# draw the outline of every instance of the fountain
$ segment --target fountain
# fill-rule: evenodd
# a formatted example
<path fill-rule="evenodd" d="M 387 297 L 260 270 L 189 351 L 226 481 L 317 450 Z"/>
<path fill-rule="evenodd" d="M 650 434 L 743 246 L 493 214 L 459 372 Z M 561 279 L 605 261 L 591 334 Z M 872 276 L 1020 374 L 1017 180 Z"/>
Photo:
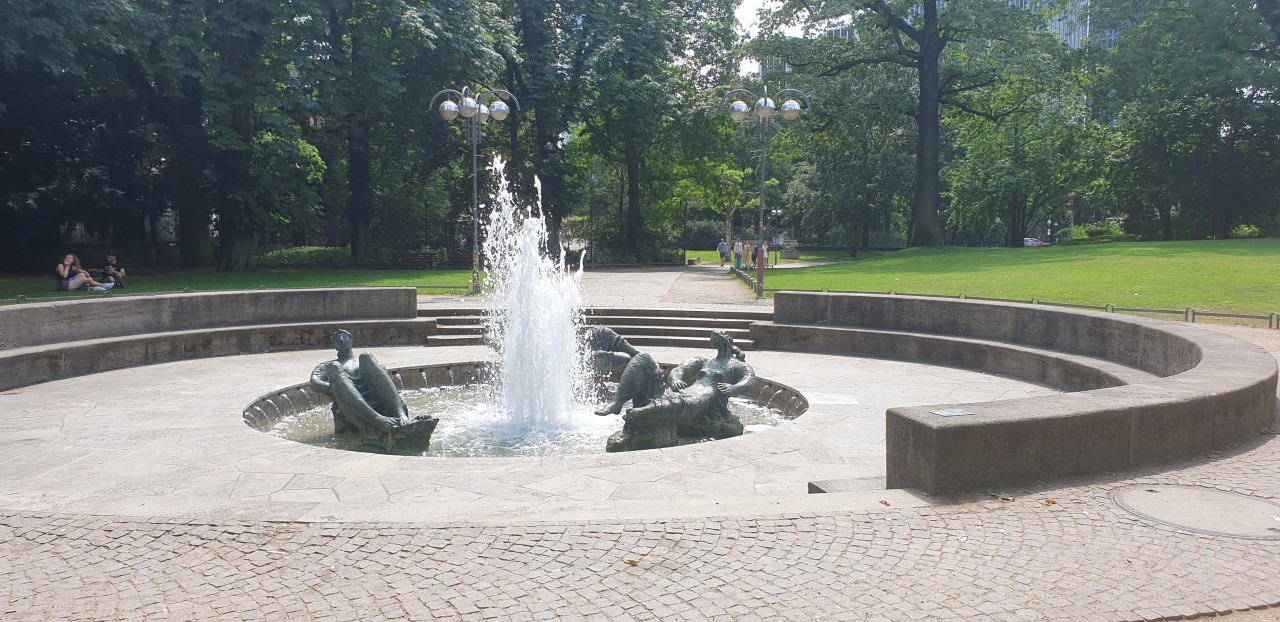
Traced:
<path fill-rule="evenodd" d="M 361 355 L 358 366 L 350 357 L 350 335 L 338 347 L 340 360 L 320 365 L 313 374 L 311 389 L 334 398 L 333 427 L 314 418 L 277 415 L 275 428 L 282 436 L 338 448 L 361 449 L 340 438 L 346 430 L 363 439 L 376 439 L 384 452 L 392 452 L 400 440 L 402 449 L 426 455 L 547 455 L 648 449 L 730 437 L 781 422 L 784 416 L 753 396 L 755 375 L 728 335 L 720 331 L 710 337 L 716 356 L 691 358 L 673 369 L 669 379 L 652 356 L 638 351 L 612 329 L 586 326 L 583 315 L 582 263 L 574 269 L 548 252 L 549 231 L 537 205 L 522 207 L 504 183 L 504 161 L 496 158 L 490 169 L 499 181 L 487 221 L 485 246 L 487 305 L 485 316 L 486 338 L 492 350 L 484 363 L 471 366 L 481 381 L 456 383 L 452 365 L 430 374 L 431 368 L 400 369 L 389 374 L 369 355 Z M 621 414 L 628 404 L 621 426 L 618 419 L 593 415 Z M 616 391 L 600 391 L 617 378 Z"/>
<path fill-rule="evenodd" d="M 545 221 L 534 208 L 521 209 L 505 183 L 503 162 L 496 158 L 491 168 L 499 181 L 488 223 L 485 250 L 487 265 L 486 288 L 491 292 L 485 327 L 496 354 L 493 381 L 496 390 L 492 401 L 505 413 L 516 432 L 545 431 L 574 426 L 575 413 L 587 408 L 589 378 L 585 347 L 579 336 L 583 325 L 582 309 L 581 262 L 575 272 L 550 257 L 547 251 L 548 235 Z M 540 205 L 540 183 L 536 183 Z"/>

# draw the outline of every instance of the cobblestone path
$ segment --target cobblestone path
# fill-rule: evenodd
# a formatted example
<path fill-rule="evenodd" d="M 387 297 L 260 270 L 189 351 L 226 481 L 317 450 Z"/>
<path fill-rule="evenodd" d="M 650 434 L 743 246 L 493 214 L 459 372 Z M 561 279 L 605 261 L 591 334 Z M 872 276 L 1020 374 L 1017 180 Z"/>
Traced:
<path fill-rule="evenodd" d="M 1280 487 L 1272 476 L 1280 464 L 1280 442 L 1268 437 L 1246 452 L 1126 479 L 1006 493 L 933 508 L 700 520 L 535 523 L 491 526 L 362 524 L 148 522 L 84 516 L 0 514 L 0 612 L 4 620 L 227 619 L 351 620 L 389 619 L 642 620 L 1143 620 L 1176 619 L 1280 604 L 1280 540 L 1254 540 L 1202 535 L 1144 522 L 1115 505 L 1109 494 L 1125 486 L 1161 483 L 1200 484 L 1275 499 Z"/>

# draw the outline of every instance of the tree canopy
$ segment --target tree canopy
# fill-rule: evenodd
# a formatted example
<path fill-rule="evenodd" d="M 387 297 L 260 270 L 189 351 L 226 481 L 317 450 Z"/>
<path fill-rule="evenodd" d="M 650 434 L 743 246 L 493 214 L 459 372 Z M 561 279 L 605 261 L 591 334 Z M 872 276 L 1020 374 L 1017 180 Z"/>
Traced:
<path fill-rule="evenodd" d="M 1050 222 L 1083 225 L 1111 221 L 1147 238 L 1188 239 L 1280 230 L 1280 6 L 1272 0 L 1106 0 L 1030 3 L 1005 0 L 787 0 L 765 15 L 760 35 L 746 40 L 736 29 L 733 0 L 607 3 L 594 0 L 95 0 L 15 0 L 0 4 L 0 237 L 0 255 L 11 269 L 44 267 L 78 240 L 103 239 L 137 260 L 251 271 L 257 254 L 276 247 L 309 244 L 349 247 L 353 262 L 377 264 L 391 251 L 454 251 L 470 247 L 470 145 L 466 125 L 442 120 L 429 104 L 436 91 L 464 86 L 511 91 L 521 106 L 508 120 L 483 125 L 480 151 L 510 159 L 509 178 L 528 195 L 539 177 L 543 210 L 558 233 L 549 250 L 593 244 L 600 258 L 613 261 L 670 261 L 694 226 L 731 237 L 754 228 L 759 197 L 760 138 L 715 108 L 727 90 L 760 87 L 760 77 L 737 72 L 742 56 L 766 59 L 768 88 L 795 87 L 810 93 L 813 106 L 796 122 L 777 123 L 769 137 L 764 204 L 781 211 L 770 223 L 809 244 L 867 248 L 895 244 L 1017 244 Z M 1080 46 L 1063 29 L 1083 33 Z"/>

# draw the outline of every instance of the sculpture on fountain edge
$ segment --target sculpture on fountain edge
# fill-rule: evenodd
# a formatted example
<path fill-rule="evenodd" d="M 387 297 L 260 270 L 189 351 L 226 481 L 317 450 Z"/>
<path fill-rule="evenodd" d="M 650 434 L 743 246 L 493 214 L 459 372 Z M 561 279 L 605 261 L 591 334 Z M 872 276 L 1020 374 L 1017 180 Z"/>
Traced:
<path fill-rule="evenodd" d="M 331 338 L 337 353 L 337 359 L 319 364 L 311 374 L 310 385 L 315 392 L 330 396 L 333 401 L 332 412 L 336 434 L 354 433 L 364 439 L 377 441 L 385 451 L 391 451 L 398 444 L 424 450 L 428 447 L 431 435 L 439 420 L 428 415 L 410 418 L 408 410 L 385 367 L 372 354 L 366 353 L 353 358 L 353 339 L 350 333 L 339 329 Z"/>
<path fill-rule="evenodd" d="M 699 440 L 728 438 L 743 434 L 743 423 L 728 410 L 728 398 L 749 392 L 755 379 L 754 370 L 745 363 L 745 355 L 733 345 L 731 337 L 723 331 L 713 333 L 710 340 L 717 353 L 711 357 L 694 357 L 672 369 L 664 384 L 662 371 L 650 355 L 638 352 L 623 338 L 609 328 L 590 328 L 587 345 L 592 351 L 592 359 L 598 373 L 609 373 L 622 368 L 618 391 L 612 403 L 595 413 L 599 415 L 619 414 L 628 400 L 633 406 L 623 415 L 624 429 L 610 437 L 605 451 L 612 452 L 666 447 Z"/>

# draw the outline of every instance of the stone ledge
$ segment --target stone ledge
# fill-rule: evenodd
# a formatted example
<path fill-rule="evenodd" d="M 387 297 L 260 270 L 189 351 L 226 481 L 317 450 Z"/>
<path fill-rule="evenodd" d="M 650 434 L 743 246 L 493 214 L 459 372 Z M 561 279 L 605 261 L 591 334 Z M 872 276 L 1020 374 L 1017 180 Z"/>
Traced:
<path fill-rule="evenodd" d="M 86 299 L 0 307 L 0 391 L 68 377 L 142 365 L 205 357 L 328 347 L 330 334 L 340 328 L 348 328 L 361 345 L 387 345 L 427 341 L 435 332 L 435 320 L 418 320 L 416 289 L 382 287 L 236 291 Z"/>
<path fill-rule="evenodd" d="M 348 329 L 361 347 L 417 344 L 428 345 L 435 334 L 436 328 L 433 320 L 416 318 L 408 320 L 352 320 L 318 323 L 241 326 L 217 329 L 164 332 L 38 346 L 0 351 L 0 391 L 76 376 L 98 373 L 117 369 L 183 360 L 254 353 L 331 348 L 330 337 L 338 329 Z"/>
<path fill-rule="evenodd" d="M 854 353 L 861 356 L 959 368 L 1011 377 L 1056 387 L 1065 391 L 1079 391 L 1119 386 L 1157 378 L 1152 374 L 1112 362 L 1085 356 L 1046 351 L 1001 342 L 910 332 L 834 327 L 785 325 L 772 322 L 755 322 L 750 332 L 759 349 L 844 354 Z"/>
<path fill-rule="evenodd" d="M 889 488 L 920 488 L 932 494 L 988 488 L 1104 471 L 1175 459 L 1238 442 L 1264 429 L 1275 417 L 1277 369 L 1273 356 L 1242 340 L 1193 327 L 1143 318 L 1002 303 L 900 296 L 779 292 L 775 299 L 775 322 L 753 324 L 753 336 L 762 347 L 888 358 L 977 369 L 1050 383 L 1077 393 L 981 403 L 888 409 L 886 416 L 886 479 Z M 1115 372 L 1115 364 L 1147 372 L 1152 376 L 1123 378 Z M 973 414 L 947 418 L 931 412 L 943 408 L 963 408 Z M 1104 361 L 1090 366 L 1088 358 Z"/>
<path fill-rule="evenodd" d="M 331 288 L 276 290 L 258 290 L 177 294 L 119 296 L 0 307 L 0 350 L 167 331 L 176 331 L 270 324 L 288 324 L 380 319 L 411 319 L 417 316 L 416 289 L 408 287 L 375 287 L 371 288 Z"/>

